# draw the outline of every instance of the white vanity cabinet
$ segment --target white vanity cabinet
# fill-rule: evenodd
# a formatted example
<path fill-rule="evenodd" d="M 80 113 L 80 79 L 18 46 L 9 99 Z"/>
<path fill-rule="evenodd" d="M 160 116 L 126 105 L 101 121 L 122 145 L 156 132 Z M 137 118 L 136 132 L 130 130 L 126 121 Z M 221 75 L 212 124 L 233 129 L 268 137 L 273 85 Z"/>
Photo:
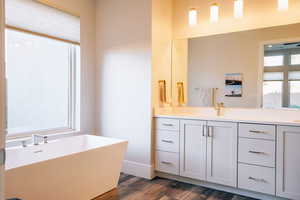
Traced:
<path fill-rule="evenodd" d="M 202 180 L 206 180 L 206 156 L 207 138 L 206 125 L 206 121 L 188 120 L 181 120 L 180 127 L 180 175 L 186 177 Z"/>
<path fill-rule="evenodd" d="M 298 200 L 300 200 L 300 127 L 284 126 L 278 126 L 277 133 L 277 165 L 276 169 L 277 179 L 277 196 Z"/>
<path fill-rule="evenodd" d="M 228 122 L 210 122 L 195 120 L 181 120 L 180 127 L 180 175 L 182 176 L 200 180 L 206 180 L 210 182 L 236 187 L 237 173 L 237 124 Z"/>
<path fill-rule="evenodd" d="M 237 123 L 223 122 L 216 122 L 208 121 L 207 126 L 208 129 L 207 134 L 207 181 L 224 185 L 229 186 L 236 187 L 237 183 Z"/>
<path fill-rule="evenodd" d="M 258 195 L 266 195 L 272 199 L 277 199 L 280 197 L 295 200 L 300 200 L 300 126 L 296 125 L 294 126 L 268 123 L 266 124 L 253 123 L 249 122 L 229 121 L 225 122 L 190 118 L 186 119 L 157 117 L 156 120 L 156 170 L 181 177 L 193 178 L 193 182 L 198 180 L 205 184 L 210 185 L 213 183 L 224 186 L 229 186 L 230 190 L 235 189 L 238 193 L 245 190 L 252 191 L 255 198 L 263 198 Z"/>
<path fill-rule="evenodd" d="M 159 171 L 171 174 L 178 175 L 179 175 L 179 122 L 180 120 L 175 119 L 161 118 L 157 118 L 155 121 L 155 135 L 156 165 L 156 170 Z"/>
<path fill-rule="evenodd" d="M 268 125 L 245 123 L 239 123 L 238 158 L 238 188 L 273 195 L 275 195 L 275 180 L 276 146 L 276 125 Z"/>

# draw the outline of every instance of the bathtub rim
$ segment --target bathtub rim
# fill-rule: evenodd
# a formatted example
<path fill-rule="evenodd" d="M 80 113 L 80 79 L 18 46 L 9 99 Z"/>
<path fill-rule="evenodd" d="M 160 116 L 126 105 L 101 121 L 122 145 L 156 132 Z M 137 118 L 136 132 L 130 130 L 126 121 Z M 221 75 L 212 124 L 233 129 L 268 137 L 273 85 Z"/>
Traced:
<path fill-rule="evenodd" d="M 61 156 L 51 158 L 47 158 L 43 160 L 15 167 L 11 167 L 7 169 L 5 165 L 5 173 L 6 171 L 15 170 L 19 168 L 28 167 L 29 167 L 32 165 L 33 165 L 49 161 L 67 157 L 83 153 L 85 153 L 99 149 L 119 144 L 125 144 L 127 149 L 128 143 L 128 141 L 123 139 L 110 138 L 108 137 L 99 136 L 84 134 L 86 135 L 81 135 L 64 138 L 55 140 L 52 141 L 47 144 L 40 144 L 39 147 L 41 147 L 43 145 L 50 145 L 56 142 L 59 142 L 63 140 L 69 140 L 73 139 L 77 137 L 98 137 L 110 139 L 115 140 L 115 142 L 114 143 L 106 144 L 96 147 L 90 148 L 86 150 L 73 153 L 71 153 Z M 20 147 L 11 147 L 7 149 L 9 150 L 19 150 L 24 148 L 22 147 L 18 146 Z M 38 147 L 38 146 L 37 146 L 31 145 L 26 148 L 34 147 Z"/>

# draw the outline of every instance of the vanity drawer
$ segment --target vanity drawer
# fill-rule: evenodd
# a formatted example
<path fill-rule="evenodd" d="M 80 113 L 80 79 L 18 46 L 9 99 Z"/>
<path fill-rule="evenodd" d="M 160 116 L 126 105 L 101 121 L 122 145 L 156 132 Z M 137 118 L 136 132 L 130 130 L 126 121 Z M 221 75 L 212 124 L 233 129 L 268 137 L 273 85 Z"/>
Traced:
<path fill-rule="evenodd" d="M 239 162 L 257 165 L 271 167 L 275 167 L 275 143 L 274 141 L 262 140 L 255 139 L 239 138 L 239 146 L 238 150 L 239 154 L 238 159 Z"/>
<path fill-rule="evenodd" d="M 239 128 L 239 137 L 253 138 L 260 139 L 275 140 L 276 127 L 274 125 L 270 125 L 252 124 L 240 123 Z"/>
<path fill-rule="evenodd" d="M 272 195 L 275 195 L 275 168 L 262 167 L 258 166 L 249 165 L 243 164 L 239 164 L 238 167 L 238 188 L 243 189 L 264 193 Z"/>
<path fill-rule="evenodd" d="M 156 170 L 159 171 L 172 174 L 179 175 L 179 154 L 177 153 L 164 152 L 160 151 L 156 151 Z"/>
<path fill-rule="evenodd" d="M 179 131 L 179 120 L 175 119 L 160 118 L 156 118 L 156 129 L 159 130 L 164 130 L 175 131 Z"/>
<path fill-rule="evenodd" d="M 178 153 L 179 151 L 179 132 L 171 131 L 166 131 L 160 130 L 156 132 L 156 150 L 172 152 Z"/>

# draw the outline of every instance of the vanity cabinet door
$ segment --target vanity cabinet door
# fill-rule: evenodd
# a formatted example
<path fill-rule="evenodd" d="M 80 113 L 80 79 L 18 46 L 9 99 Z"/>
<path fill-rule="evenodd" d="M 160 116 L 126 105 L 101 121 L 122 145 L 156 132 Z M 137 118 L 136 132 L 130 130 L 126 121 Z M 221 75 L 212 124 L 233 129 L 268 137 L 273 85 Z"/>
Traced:
<path fill-rule="evenodd" d="M 182 120 L 180 124 L 180 175 L 182 176 L 200 180 L 206 180 L 206 132 L 205 128 L 206 128 L 206 121 L 188 120 Z"/>
<path fill-rule="evenodd" d="M 298 200 L 300 199 L 300 150 L 299 146 L 300 142 L 300 127 L 279 126 L 277 134 L 277 168 L 276 166 L 277 174 L 277 196 Z"/>
<path fill-rule="evenodd" d="M 207 145 L 207 181 L 224 185 L 235 187 L 237 186 L 237 123 L 217 122 L 208 122 Z"/>

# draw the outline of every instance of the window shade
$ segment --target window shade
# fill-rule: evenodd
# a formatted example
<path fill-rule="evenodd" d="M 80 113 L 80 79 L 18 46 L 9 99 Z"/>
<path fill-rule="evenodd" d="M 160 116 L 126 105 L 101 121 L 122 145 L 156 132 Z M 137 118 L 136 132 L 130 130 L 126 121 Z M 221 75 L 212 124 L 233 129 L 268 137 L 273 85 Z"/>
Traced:
<path fill-rule="evenodd" d="M 48 6 L 33 0 L 6 0 L 6 23 L 8 26 L 30 31 L 69 41 L 77 43 L 81 42 L 80 41 L 80 18 L 76 16 L 71 15 L 62 11 Z"/>
<path fill-rule="evenodd" d="M 295 80 L 299 81 L 300 79 L 300 71 L 292 71 L 291 73 L 290 71 L 288 75 L 289 79 L 290 80 Z"/>
<path fill-rule="evenodd" d="M 264 75 L 264 81 L 283 81 L 284 79 L 284 74 L 281 72 L 265 72 Z"/>

